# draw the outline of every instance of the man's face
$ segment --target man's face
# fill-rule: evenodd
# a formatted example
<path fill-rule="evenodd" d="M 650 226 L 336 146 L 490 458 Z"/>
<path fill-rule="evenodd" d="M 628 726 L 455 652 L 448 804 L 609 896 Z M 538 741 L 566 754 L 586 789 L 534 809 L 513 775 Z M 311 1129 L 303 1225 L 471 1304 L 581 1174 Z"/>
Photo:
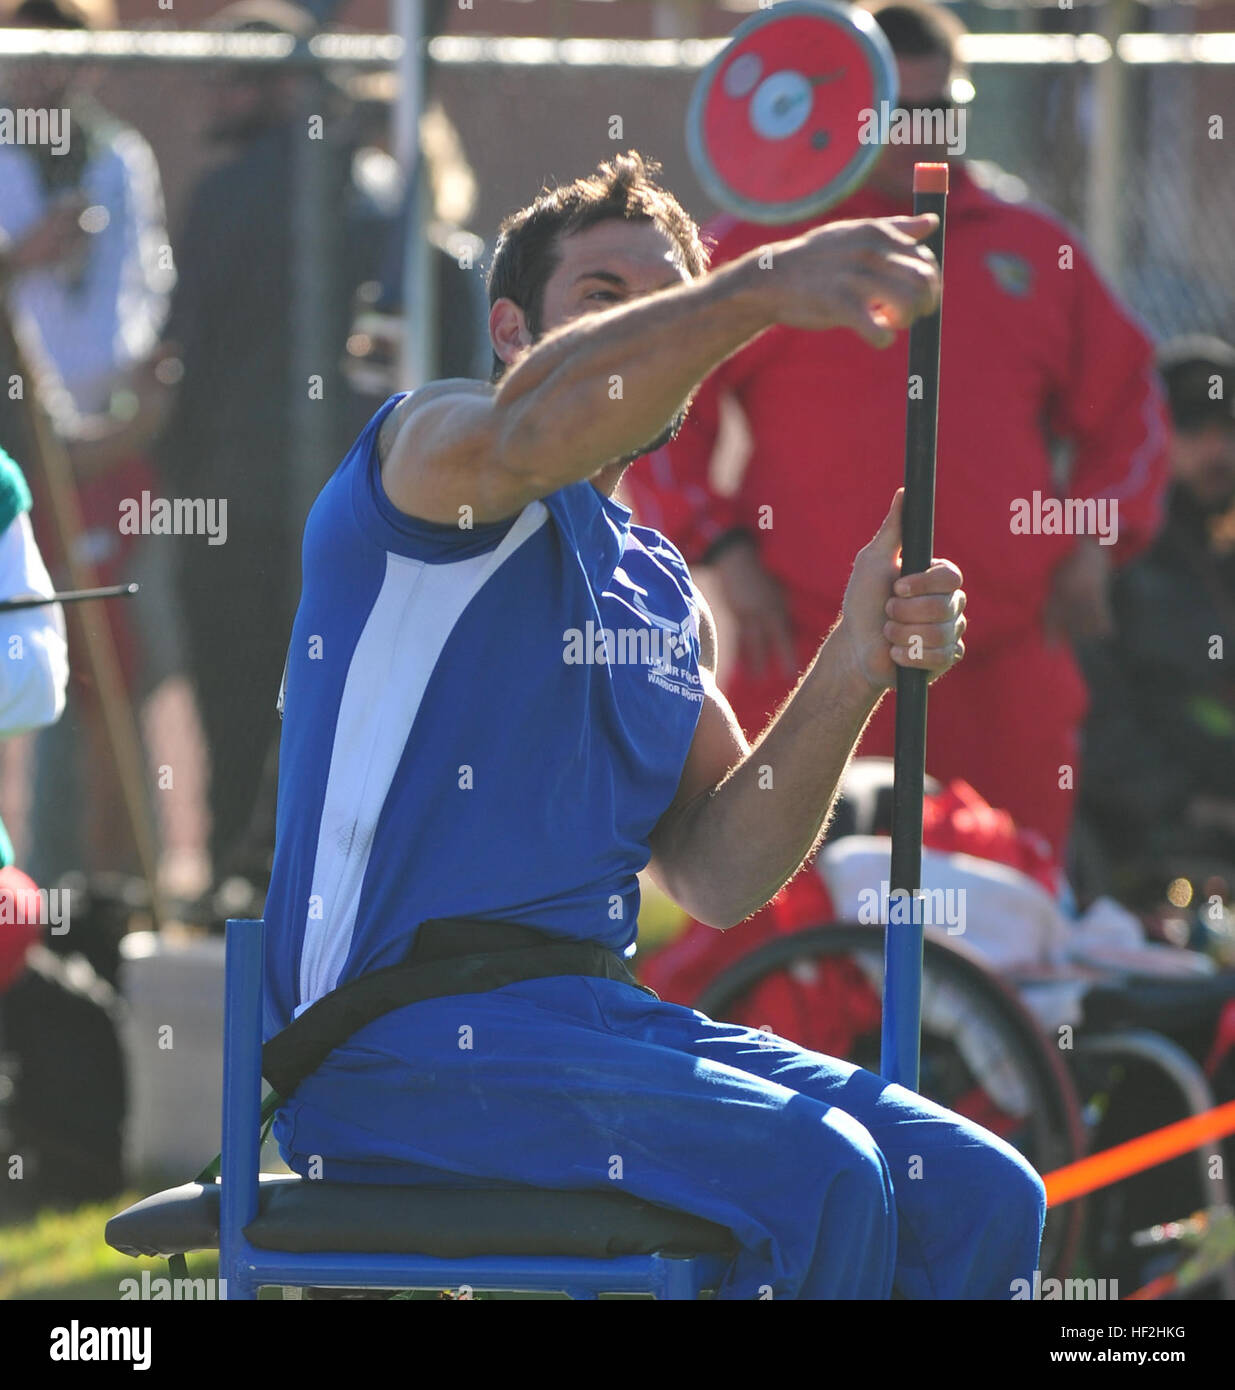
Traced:
<path fill-rule="evenodd" d="M 524 346 L 548 332 L 588 314 L 598 313 L 690 279 L 678 245 L 668 233 L 653 222 L 629 222 L 614 218 L 557 240 L 557 266 L 546 283 L 542 300 L 539 333 L 532 335 L 522 314 Z M 660 436 L 618 462 L 625 464 L 670 442 L 680 430 L 690 404 L 689 398 Z M 497 350 L 505 362 L 512 359 L 499 343 Z"/>
<path fill-rule="evenodd" d="M 916 107 L 939 107 L 945 122 L 947 113 L 942 103 L 950 104 L 951 61 L 944 55 L 917 57 L 898 57 L 897 62 L 899 94 L 896 107 L 911 112 Z M 946 162 L 950 153 L 946 142 L 929 144 L 887 144 L 869 178 L 869 186 L 879 193 L 908 202 L 912 199 L 914 162 Z M 923 122 L 925 131 L 939 131 L 942 121 L 934 117 L 929 123 Z"/>
<path fill-rule="evenodd" d="M 1190 492 L 1199 505 L 1207 512 L 1218 513 L 1226 510 L 1235 500 L 1235 419 L 1217 419 L 1191 430 L 1176 430 L 1173 437 L 1172 463 L 1175 480 Z"/>

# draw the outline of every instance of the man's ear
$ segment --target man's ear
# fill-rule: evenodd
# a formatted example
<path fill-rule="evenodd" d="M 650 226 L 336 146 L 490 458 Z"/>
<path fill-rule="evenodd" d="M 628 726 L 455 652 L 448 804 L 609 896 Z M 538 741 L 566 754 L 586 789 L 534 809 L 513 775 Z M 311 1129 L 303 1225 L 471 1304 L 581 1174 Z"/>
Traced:
<path fill-rule="evenodd" d="M 528 329 L 524 310 L 510 298 L 500 298 L 492 305 L 489 316 L 489 331 L 494 350 L 503 363 L 511 364 L 534 340 Z"/>

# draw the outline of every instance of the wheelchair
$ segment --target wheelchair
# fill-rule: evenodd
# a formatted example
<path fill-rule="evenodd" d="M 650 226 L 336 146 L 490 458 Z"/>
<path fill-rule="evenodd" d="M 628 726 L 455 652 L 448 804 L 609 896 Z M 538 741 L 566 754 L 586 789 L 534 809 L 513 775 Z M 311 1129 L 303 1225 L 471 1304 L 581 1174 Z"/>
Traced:
<path fill-rule="evenodd" d="M 1135 968 L 1059 972 L 993 968 L 991 960 L 944 930 L 924 930 L 920 1092 L 1012 1143 L 1043 1175 L 1172 1121 L 1205 1112 L 1235 1093 L 1235 1055 L 1216 1071 L 1205 1065 L 1224 1008 L 1235 1028 L 1235 971 L 1174 980 L 1139 974 Z M 726 960 L 687 997 L 672 996 L 714 1017 L 775 1033 L 809 1048 L 879 1071 L 884 927 L 840 918 L 756 941 L 746 954 Z M 1065 1278 L 1074 1270 L 1114 1280 L 1129 1294 L 1178 1264 L 1178 1251 L 1161 1231 L 1182 1218 L 1216 1216 L 1230 1206 L 1222 1162 L 1215 1165 L 1212 1145 L 1048 1210 L 1040 1259 L 1043 1277 Z M 892 771 L 887 760 L 868 759 L 851 765 L 829 841 L 887 825 Z M 1235 1298 L 1235 1262 L 1229 1262 L 1188 1296 Z M 1235 1158 L 1235 1144 L 1228 1143 L 1225 1158 Z"/>
<path fill-rule="evenodd" d="M 977 954 L 929 928 L 924 934 L 920 1094 L 970 1118 L 1016 1147 L 1042 1173 L 1078 1159 L 1083 1149 L 1083 1126 L 1079 1099 L 1062 1061 L 1014 993 L 986 968 Z M 843 1057 L 873 1072 L 879 1072 L 884 930 L 878 926 L 840 922 L 803 930 L 769 941 L 721 973 L 692 1004 L 711 1017 L 773 1032 L 818 1051 L 827 1051 L 799 1026 L 785 1026 L 780 1014 L 788 988 L 848 995 L 853 1012 L 852 1040 Z M 1041 1257 L 1043 1275 L 1071 1266 L 1083 1213 L 1076 1203 L 1048 1212 Z"/>

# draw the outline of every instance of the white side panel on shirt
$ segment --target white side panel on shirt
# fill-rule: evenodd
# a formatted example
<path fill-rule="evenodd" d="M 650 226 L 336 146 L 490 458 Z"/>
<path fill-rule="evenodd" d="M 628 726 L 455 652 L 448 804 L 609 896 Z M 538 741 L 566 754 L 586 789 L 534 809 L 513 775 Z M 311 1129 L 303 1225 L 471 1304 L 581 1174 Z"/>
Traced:
<path fill-rule="evenodd" d="M 455 626 L 466 607 L 502 564 L 548 520 L 548 509 L 539 501 L 527 505 L 495 551 L 447 564 L 429 564 L 388 552 L 385 578 L 352 655 L 337 716 L 317 846 L 301 956 L 298 1015 L 335 987 L 350 951 L 360 895 L 376 827 L 432 673 Z"/>

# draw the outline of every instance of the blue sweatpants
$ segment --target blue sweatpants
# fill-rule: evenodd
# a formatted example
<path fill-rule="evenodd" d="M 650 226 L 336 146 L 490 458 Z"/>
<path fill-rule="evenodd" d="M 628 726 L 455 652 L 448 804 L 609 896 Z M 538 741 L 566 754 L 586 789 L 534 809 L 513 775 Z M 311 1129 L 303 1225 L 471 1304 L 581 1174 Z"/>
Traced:
<path fill-rule="evenodd" d="M 425 1000 L 377 1019 L 334 1053 L 279 1112 L 274 1131 L 285 1161 L 300 1174 L 344 1182 L 608 1189 L 618 1187 L 647 1200 L 709 1219 L 732 1230 L 741 1248 L 717 1293 L 721 1299 L 887 1299 L 893 1290 L 910 1299 L 1010 1299 L 1013 1280 L 1034 1277 L 1045 1211 L 1042 1181 L 1015 1149 L 983 1128 L 859 1067 L 650 996 L 622 982 L 572 976 L 525 981 L 489 993 Z"/>

